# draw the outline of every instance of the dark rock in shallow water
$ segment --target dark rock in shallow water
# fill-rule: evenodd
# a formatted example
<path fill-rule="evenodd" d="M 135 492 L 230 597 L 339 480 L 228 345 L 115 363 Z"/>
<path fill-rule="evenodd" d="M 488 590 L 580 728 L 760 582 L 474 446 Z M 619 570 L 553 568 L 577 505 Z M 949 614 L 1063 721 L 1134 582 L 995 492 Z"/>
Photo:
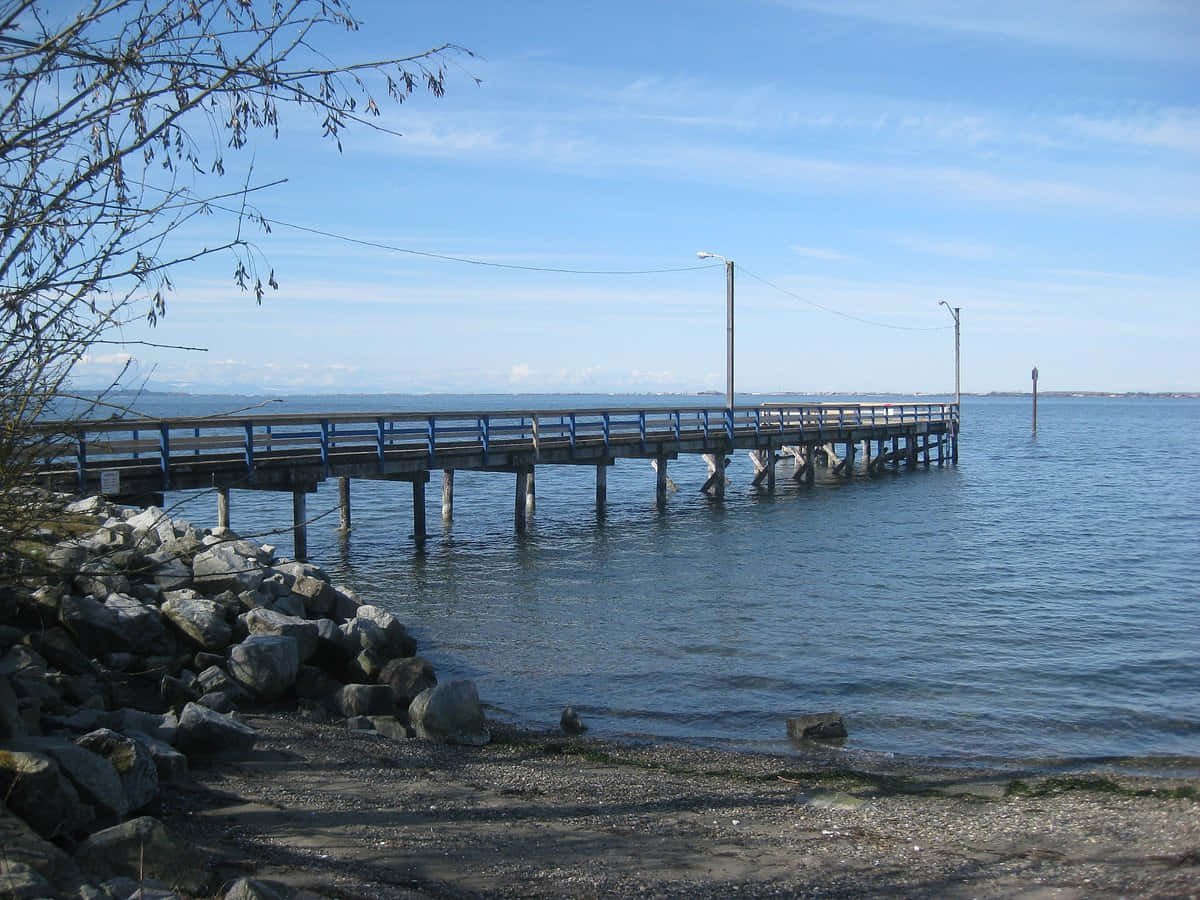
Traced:
<path fill-rule="evenodd" d="M 794 740 L 812 740 L 835 741 L 843 739 L 848 735 L 841 715 L 836 712 L 828 712 L 791 718 L 787 719 L 788 736 Z"/>
<path fill-rule="evenodd" d="M 583 722 L 578 712 L 572 706 L 568 706 L 563 709 L 560 719 L 560 727 L 563 732 L 570 735 L 577 735 L 582 733 L 587 730 L 587 726 Z"/>

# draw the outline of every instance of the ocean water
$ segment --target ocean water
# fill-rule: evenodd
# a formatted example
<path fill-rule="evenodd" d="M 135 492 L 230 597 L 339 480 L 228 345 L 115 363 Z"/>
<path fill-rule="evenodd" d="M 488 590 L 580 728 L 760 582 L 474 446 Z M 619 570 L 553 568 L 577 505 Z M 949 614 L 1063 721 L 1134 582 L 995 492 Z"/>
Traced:
<path fill-rule="evenodd" d="M 329 513 L 309 529 L 310 558 L 367 600 L 392 611 L 409 626 L 442 679 L 471 678 L 495 718 L 553 728 L 564 705 L 574 705 L 596 736 L 632 740 L 676 739 L 744 750 L 788 751 L 787 716 L 837 709 L 850 729 L 845 751 L 967 763 L 1073 762 L 1127 757 L 1200 771 L 1200 400 L 1140 398 L 1041 398 L 1038 435 L 1031 436 L 1029 398 L 964 398 L 960 464 L 844 483 L 822 476 L 811 489 L 794 482 L 784 461 L 773 496 L 749 486 L 752 468 L 744 453 L 736 454 L 724 503 L 699 494 L 707 471 L 699 458 L 681 458 L 669 471 L 679 489 L 657 510 L 653 471 L 647 462 L 620 460 L 609 474 L 607 511 L 601 518 L 594 508 L 594 469 L 548 466 L 537 469 L 537 509 L 527 535 L 518 539 L 512 528 L 513 477 L 457 472 L 454 522 L 442 528 L 438 472 L 427 487 L 429 539 L 421 551 L 412 542 L 411 490 L 406 483 L 352 482 L 353 531 L 339 535 L 335 481 L 309 499 L 309 516 Z M 291 397 L 268 411 L 533 408 L 699 404 L 714 398 L 545 396 Z M 231 524 L 242 535 L 268 532 L 290 523 L 290 495 L 234 491 Z M 254 405 L 263 398 L 150 395 L 137 406 L 154 416 L 207 413 Z M 215 499 L 178 493 L 167 498 L 199 526 L 215 524 Z M 263 537 L 290 554 L 289 533 Z"/>

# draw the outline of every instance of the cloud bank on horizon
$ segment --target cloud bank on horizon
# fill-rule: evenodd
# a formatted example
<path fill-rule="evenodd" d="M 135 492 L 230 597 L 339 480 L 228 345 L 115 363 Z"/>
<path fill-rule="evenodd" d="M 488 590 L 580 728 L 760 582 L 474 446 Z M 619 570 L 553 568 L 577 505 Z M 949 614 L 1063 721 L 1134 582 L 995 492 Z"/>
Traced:
<path fill-rule="evenodd" d="M 737 260 L 737 386 L 744 391 L 937 392 L 953 388 L 953 325 L 938 300 L 962 307 L 964 391 L 1024 389 L 1036 364 L 1042 389 L 1200 391 L 1200 53 L 1200 5 L 1172 0 L 1043 4 L 794 0 L 603 5 L 383 3 L 354 3 L 365 29 L 330 44 L 330 55 L 376 58 L 452 41 L 476 52 L 442 100 L 420 98 L 384 115 L 401 136 L 358 132 L 341 154 L 315 140 L 309 124 L 285 120 L 279 142 L 257 145 L 255 179 L 289 178 L 258 201 L 268 217 L 371 243 L 372 247 L 278 225 L 257 244 L 281 282 L 258 308 L 219 264 L 180 269 L 166 319 L 157 329 L 127 325 L 126 339 L 205 346 L 208 354 L 129 346 L 133 379 L 166 389 L 299 392 L 700 391 L 724 386 L 725 284 L 723 269 L 696 260 L 699 249 Z M 126 361 L 126 352 L 88 356 L 75 372 L 79 384 L 99 384 Z M 220 213 L 185 237 L 200 243 L 230 227 Z M 601 271 L 681 270 L 634 275 L 575 274 L 534 269 Z M 405 249 L 470 259 L 469 263 L 407 253 Z"/>

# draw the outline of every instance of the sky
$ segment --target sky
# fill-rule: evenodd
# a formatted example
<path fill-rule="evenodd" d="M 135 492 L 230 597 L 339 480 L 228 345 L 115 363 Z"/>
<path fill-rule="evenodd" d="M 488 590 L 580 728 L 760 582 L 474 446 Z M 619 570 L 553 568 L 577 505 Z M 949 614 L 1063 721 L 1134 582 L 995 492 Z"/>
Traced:
<path fill-rule="evenodd" d="M 343 62 L 405 55 L 450 41 L 474 53 L 450 58 L 445 97 L 420 96 L 384 110 L 383 122 L 401 136 L 359 130 L 346 134 L 340 154 L 309 115 L 285 115 L 280 136 L 225 159 L 231 180 L 289 180 L 258 195 L 258 208 L 280 224 L 255 239 L 255 254 L 280 282 L 259 307 L 232 283 L 232 259 L 212 259 L 176 270 L 167 316 L 156 328 L 127 325 L 123 339 L 203 347 L 206 353 L 131 346 L 96 348 L 75 371 L 77 384 L 100 383 L 131 355 L 130 380 L 162 390 L 253 392 L 722 392 L 725 384 L 726 283 L 723 263 L 696 257 L 703 250 L 734 260 L 737 391 L 939 393 L 954 388 L 954 330 L 948 306 L 961 309 L 962 391 L 1027 391 L 1036 365 L 1041 390 L 1200 391 L 1200 5 L 1192 0 L 929 0 L 746 0 L 742 2 L 353 2 L 362 31 L 318 35 L 329 58 Z M 232 222 L 219 213 L 181 237 L 201 245 L 228 234 Z"/>

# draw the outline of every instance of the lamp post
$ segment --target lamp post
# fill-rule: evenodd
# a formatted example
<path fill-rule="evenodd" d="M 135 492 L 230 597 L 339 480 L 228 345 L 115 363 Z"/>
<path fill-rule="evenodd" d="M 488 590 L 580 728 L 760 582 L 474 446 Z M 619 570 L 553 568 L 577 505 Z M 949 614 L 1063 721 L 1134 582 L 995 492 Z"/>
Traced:
<path fill-rule="evenodd" d="M 726 379 L 726 409 L 732 411 L 734 404 L 734 261 L 718 254 L 704 251 L 699 251 L 696 256 L 701 259 L 716 258 L 724 262 L 726 270 L 727 302 L 727 342 Z"/>
<path fill-rule="evenodd" d="M 959 408 L 959 415 L 961 418 L 960 343 L 960 307 L 950 307 L 946 301 L 942 300 L 938 304 L 945 306 L 951 314 L 953 318 L 955 327 L 955 403 Z"/>

